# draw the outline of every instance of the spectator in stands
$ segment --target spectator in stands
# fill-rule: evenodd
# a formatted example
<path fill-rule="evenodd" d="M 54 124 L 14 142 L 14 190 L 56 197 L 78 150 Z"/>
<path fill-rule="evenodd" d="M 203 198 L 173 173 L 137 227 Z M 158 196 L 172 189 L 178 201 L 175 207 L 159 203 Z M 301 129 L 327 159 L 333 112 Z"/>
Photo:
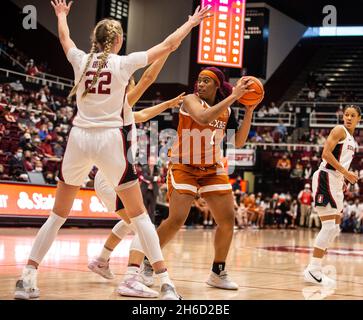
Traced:
<path fill-rule="evenodd" d="M 241 183 L 242 179 L 240 175 L 238 176 L 237 176 L 236 180 L 232 185 L 232 190 L 234 195 L 236 199 L 237 205 L 240 205 L 240 203 L 242 192 Z"/>
<path fill-rule="evenodd" d="M 305 227 L 307 222 L 308 222 L 307 219 L 311 211 L 312 201 L 313 203 L 313 198 L 310 186 L 310 184 L 306 183 L 303 190 L 301 190 L 298 196 L 298 200 L 300 204 L 300 221 L 299 225 L 302 227 Z"/>
<path fill-rule="evenodd" d="M 308 93 L 307 97 L 309 101 L 315 101 L 316 95 L 315 91 L 314 89 L 310 89 Z"/>
<path fill-rule="evenodd" d="M 34 166 L 32 162 L 32 155 L 31 151 L 27 150 L 25 150 L 24 153 L 23 165 L 25 170 L 28 171 L 32 171 L 34 170 Z"/>
<path fill-rule="evenodd" d="M 280 173 L 289 173 L 291 169 L 291 163 L 290 159 L 289 159 L 287 154 L 285 154 L 277 161 L 276 168 Z"/>
<path fill-rule="evenodd" d="M 4 124 L 1 122 L 0 123 L 0 137 L 4 136 L 6 128 Z"/>
<path fill-rule="evenodd" d="M 51 135 L 47 135 L 45 139 L 40 145 L 40 149 L 44 156 L 50 158 L 54 156 L 54 154 L 53 149 L 51 144 L 52 140 L 52 139 Z"/>
<path fill-rule="evenodd" d="M 268 115 L 268 113 L 267 109 L 265 105 L 264 105 L 258 110 L 257 115 L 258 118 L 262 118 Z"/>
<path fill-rule="evenodd" d="M 268 131 L 265 131 L 262 135 L 263 142 L 269 143 L 273 143 L 273 141 L 274 141 L 270 131 L 266 130 Z"/>
<path fill-rule="evenodd" d="M 303 178 L 308 181 L 310 181 L 311 180 L 313 171 L 310 161 L 306 164 L 306 165 L 303 171 Z"/>
<path fill-rule="evenodd" d="M 15 123 L 17 121 L 15 116 L 11 112 L 9 107 L 7 107 L 6 106 L 5 111 L 4 117 L 7 122 L 11 123 Z"/>
<path fill-rule="evenodd" d="M 28 63 L 27 62 L 25 70 L 26 74 L 27 74 L 31 76 L 37 76 L 39 72 L 39 71 L 35 64 L 34 65 L 34 60 L 32 59 L 30 59 Z"/>
<path fill-rule="evenodd" d="M 313 227 L 313 222 L 315 228 L 320 228 L 320 220 L 319 216 L 317 212 L 314 208 L 314 206 L 312 206 L 312 208 L 308 221 L 308 227 L 311 228 Z"/>
<path fill-rule="evenodd" d="M 273 133 L 275 133 L 276 134 L 278 138 L 278 142 L 286 142 L 287 133 L 287 129 L 282 120 L 280 118 L 279 121 L 279 125 L 274 129 Z"/>
<path fill-rule="evenodd" d="M 19 143 L 19 147 L 23 149 L 24 151 L 24 152 L 28 150 L 30 151 L 34 151 L 35 149 L 34 145 L 32 143 L 32 138 L 30 133 L 29 132 L 25 132 L 27 133 L 24 133 L 23 137 L 21 137 Z"/>
<path fill-rule="evenodd" d="M 291 173 L 290 177 L 293 178 L 298 178 L 298 179 L 302 178 L 303 174 L 303 166 L 300 159 L 299 158 L 296 162 L 295 166 L 291 172 Z"/>
<path fill-rule="evenodd" d="M 277 224 L 277 228 L 279 229 L 284 226 L 285 226 L 285 219 L 287 216 L 287 212 L 289 208 L 287 203 L 286 196 L 287 195 L 281 194 L 280 193 L 275 211 L 275 220 Z"/>
<path fill-rule="evenodd" d="M 274 102 L 271 102 L 270 106 L 268 110 L 268 114 L 270 117 L 274 117 L 278 115 L 279 114 L 279 110 Z"/>
<path fill-rule="evenodd" d="M 41 141 L 44 141 L 49 134 L 48 129 L 48 128 L 47 124 L 42 124 L 40 127 L 40 129 L 38 133 L 39 137 Z"/>
<path fill-rule="evenodd" d="M 200 195 L 197 195 L 195 202 L 195 206 L 203 217 L 203 227 L 205 228 L 209 227 L 213 227 L 213 218 L 211 214 L 211 212 L 207 203 Z"/>
<path fill-rule="evenodd" d="M 43 165 L 42 161 L 38 160 L 36 160 L 35 163 L 33 172 L 43 172 Z"/>
<path fill-rule="evenodd" d="M 45 180 L 47 184 L 56 185 L 57 183 L 56 179 L 55 181 L 54 173 L 49 171 L 48 171 L 45 176 Z"/>
<path fill-rule="evenodd" d="M 20 174 L 25 173 L 25 170 L 23 164 L 23 149 L 19 148 L 18 148 L 15 154 L 15 155 L 12 156 L 9 161 L 9 169 L 10 175 L 16 179 L 16 178 L 20 176 Z"/>
<path fill-rule="evenodd" d="M 63 157 L 64 153 L 64 149 L 62 145 L 63 143 L 63 137 L 59 136 L 56 143 L 55 143 L 53 147 L 53 151 L 55 156 L 56 157 L 60 159 Z"/>
<path fill-rule="evenodd" d="M 293 200 L 290 205 L 288 210 L 286 214 L 287 214 L 288 224 L 289 225 L 291 229 L 296 229 L 296 222 L 298 210 L 298 204 L 296 200 Z"/>
<path fill-rule="evenodd" d="M 316 140 L 316 144 L 321 145 L 321 146 L 325 144 L 326 140 L 326 138 L 322 132 L 319 132 Z"/>
<path fill-rule="evenodd" d="M 321 100 L 326 100 L 331 94 L 331 93 L 328 88 L 324 85 L 323 86 L 320 90 L 319 89 L 318 96 L 320 99 Z"/>
<path fill-rule="evenodd" d="M 39 121 L 40 123 L 40 118 L 37 114 L 36 116 L 36 113 L 33 111 L 30 112 L 29 120 L 31 121 L 32 125 L 33 126 L 35 126 Z"/>
<path fill-rule="evenodd" d="M 267 205 L 263 199 L 262 197 L 262 193 L 259 192 L 257 195 L 255 202 L 256 204 L 257 213 L 257 217 L 256 224 L 259 229 L 264 229 L 265 213 Z"/>
<path fill-rule="evenodd" d="M 248 216 L 246 208 L 242 200 L 240 202 L 239 206 L 235 200 L 235 208 L 237 225 L 239 229 L 243 229 L 247 227 L 248 225 Z"/>
<path fill-rule="evenodd" d="M 19 92 L 20 91 L 24 91 L 24 88 L 21 82 L 19 81 L 21 80 L 17 80 L 14 82 L 10 83 L 10 88 L 11 86 L 12 90 Z"/>
<path fill-rule="evenodd" d="M 348 216 L 343 218 L 342 222 L 341 227 L 342 232 L 357 232 L 357 226 L 359 225 L 357 216 L 355 211 L 352 211 Z"/>

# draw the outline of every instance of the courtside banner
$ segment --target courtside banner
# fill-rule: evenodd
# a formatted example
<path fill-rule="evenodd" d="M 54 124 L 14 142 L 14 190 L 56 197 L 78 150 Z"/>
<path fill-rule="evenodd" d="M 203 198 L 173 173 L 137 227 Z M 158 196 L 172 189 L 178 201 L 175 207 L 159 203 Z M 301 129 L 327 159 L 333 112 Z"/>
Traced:
<path fill-rule="evenodd" d="M 229 67 L 242 68 L 242 59 L 244 35 L 245 12 L 246 6 L 245 0 L 201 0 L 201 6 L 203 7 L 208 5 L 212 7 L 210 11 L 212 17 L 204 19 L 201 23 L 199 31 L 198 54 L 198 58 L 197 63 L 202 64 L 215 65 Z"/>
<path fill-rule="evenodd" d="M 228 165 L 237 167 L 238 166 L 253 166 L 255 165 L 256 157 L 255 150 L 249 149 L 227 149 L 227 153 Z"/>
<path fill-rule="evenodd" d="M 54 205 L 56 188 L 51 186 L 39 186 L 20 184 L 0 183 L 0 215 L 29 216 L 48 216 Z M 94 190 L 80 190 L 77 195 L 75 200 L 69 217 L 91 218 L 110 218 L 114 219 L 118 216 L 113 213 L 109 213 L 104 205 L 96 195 Z"/>

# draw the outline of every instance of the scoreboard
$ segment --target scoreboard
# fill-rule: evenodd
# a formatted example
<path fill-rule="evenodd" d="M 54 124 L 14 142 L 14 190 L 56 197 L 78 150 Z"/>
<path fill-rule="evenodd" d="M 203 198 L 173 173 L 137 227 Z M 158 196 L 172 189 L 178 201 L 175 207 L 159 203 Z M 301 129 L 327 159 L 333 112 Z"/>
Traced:
<path fill-rule="evenodd" d="M 227 67 L 238 68 L 242 68 L 243 37 L 244 31 L 245 9 L 246 5 L 245 0 L 201 0 L 201 7 L 209 5 L 212 7 L 210 12 L 213 16 L 202 21 L 199 32 L 198 63 L 200 64 L 217 65 Z"/>

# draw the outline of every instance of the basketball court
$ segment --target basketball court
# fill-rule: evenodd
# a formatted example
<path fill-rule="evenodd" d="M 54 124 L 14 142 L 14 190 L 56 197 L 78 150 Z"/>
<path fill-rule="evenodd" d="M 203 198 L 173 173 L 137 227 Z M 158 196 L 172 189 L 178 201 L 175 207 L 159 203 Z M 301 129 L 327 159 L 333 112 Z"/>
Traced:
<path fill-rule="evenodd" d="M 358 234 L 342 234 L 334 244 L 327 257 L 325 271 L 333 275 L 336 266 L 337 276 L 337 289 L 325 289 L 303 282 L 302 272 L 309 260 L 316 231 L 304 230 L 245 230 L 235 231 L 232 245 L 227 264 L 227 269 L 232 279 L 238 283 L 239 291 L 229 291 L 208 287 L 205 283 L 210 270 L 214 231 L 199 229 L 191 230 L 183 229 L 163 250 L 173 280 L 179 292 L 185 300 L 232 300 L 263 299 L 302 300 L 306 299 L 357 300 L 363 299 L 363 247 Z M 117 285 L 126 270 L 128 255 L 128 249 L 132 236 L 128 236 L 119 246 L 111 257 L 111 268 L 116 276 L 114 280 L 106 280 L 88 270 L 87 265 L 89 260 L 99 252 L 110 230 L 104 229 L 62 229 L 40 268 L 38 285 L 41 291 L 41 299 L 120 300 L 129 298 L 119 296 L 116 292 Z M 1 238 L 0 243 L 0 300 L 13 299 L 14 285 L 20 274 L 30 251 L 32 242 L 37 232 L 35 228 L 0 229 Z"/>

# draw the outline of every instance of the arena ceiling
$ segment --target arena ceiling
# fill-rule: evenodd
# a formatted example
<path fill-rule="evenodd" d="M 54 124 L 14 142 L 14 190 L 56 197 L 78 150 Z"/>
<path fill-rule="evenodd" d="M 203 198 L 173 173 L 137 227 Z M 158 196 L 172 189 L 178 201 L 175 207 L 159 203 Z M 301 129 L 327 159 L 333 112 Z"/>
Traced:
<path fill-rule="evenodd" d="M 337 24 L 340 26 L 350 26 L 363 25 L 363 18 L 362 14 L 363 4 L 363 0 L 343 0 L 339 1 L 321 0 L 268 0 L 264 1 L 254 0 L 245 0 L 249 3 L 263 2 L 273 7 L 294 19 L 307 26 L 321 26 L 324 17 L 323 10 L 324 6 L 329 5 L 334 5 L 337 10 Z"/>

